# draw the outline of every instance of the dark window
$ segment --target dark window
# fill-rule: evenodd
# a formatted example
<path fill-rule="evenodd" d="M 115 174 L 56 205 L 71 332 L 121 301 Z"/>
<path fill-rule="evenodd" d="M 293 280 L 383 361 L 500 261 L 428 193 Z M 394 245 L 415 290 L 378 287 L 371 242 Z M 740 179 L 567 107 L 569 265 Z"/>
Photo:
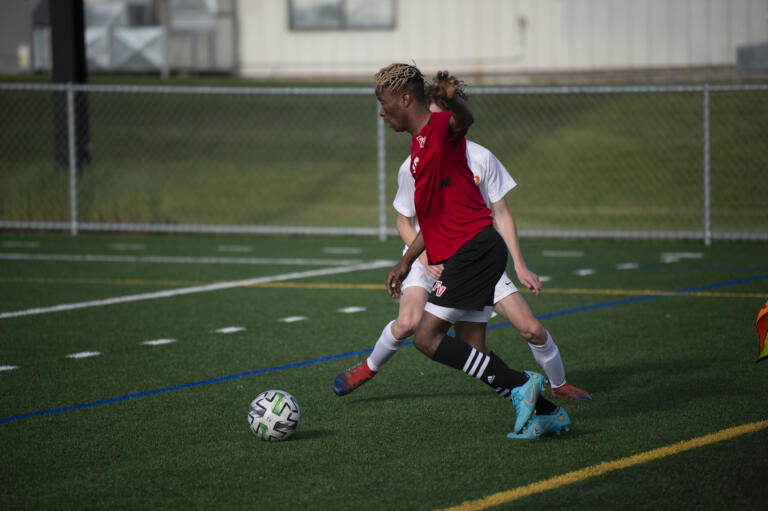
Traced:
<path fill-rule="evenodd" d="M 333 30 L 356 29 L 391 29 L 395 27 L 395 9 L 394 0 L 289 0 L 290 28 L 296 30 Z"/>

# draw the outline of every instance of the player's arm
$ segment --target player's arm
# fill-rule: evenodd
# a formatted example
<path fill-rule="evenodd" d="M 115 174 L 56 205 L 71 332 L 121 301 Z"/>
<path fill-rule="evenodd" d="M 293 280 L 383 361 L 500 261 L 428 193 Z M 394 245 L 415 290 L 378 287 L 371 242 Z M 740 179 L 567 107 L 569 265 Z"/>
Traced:
<path fill-rule="evenodd" d="M 492 203 L 492 207 L 497 230 L 504 240 L 513 259 L 514 267 L 520 283 L 538 296 L 542 288 L 538 275 L 529 270 L 522 255 L 518 237 L 517 230 L 514 218 L 509 210 L 504 197 L 496 202 Z"/>
<path fill-rule="evenodd" d="M 433 83 L 432 94 L 435 98 L 440 98 L 444 100 L 452 114 L 450 118 L 450 125 L 454 134 L 464 133 L 474 123 L 474 116 L 472 111 L 467 102 L 462 98 L 456 94 L 458 87 L 458 80 L 447 71 L 439 71 L 436 76 Z"/>
<path fill-rule="evenodd" d="M 398 212 L 398 216 L 396 226 L 401 238 L 407 246 L 416 238 L 417 232 L 413 225 L 413 219 Z M 443 264 L 430 265 L 428 259 L 426 251 L 423 251 L 418 257 L 418 259 L 425 268 L 428 276 L 436 280 L 439 279 L 444 268 Z"/>
<path fill-rule="evenodd" d="M 396 228 L 401 238 L 406 245 L 410 246 L 417 235 L 417 232 L 413 224 L 413 219 L 397 212 Z M 429 264 L 425 250 L 418 257 L 419 260 L 425 267 Z"/>
<path fill-rule="evenodd" d="M 412 265 L 418 256 L 425 250 L 425 246 L 421 232 L 419 232 L 399 262 L 388 272 L 386 284 L 387 293 L 394 298 L 401 296 L 401 284 L 410 271 Z"/>

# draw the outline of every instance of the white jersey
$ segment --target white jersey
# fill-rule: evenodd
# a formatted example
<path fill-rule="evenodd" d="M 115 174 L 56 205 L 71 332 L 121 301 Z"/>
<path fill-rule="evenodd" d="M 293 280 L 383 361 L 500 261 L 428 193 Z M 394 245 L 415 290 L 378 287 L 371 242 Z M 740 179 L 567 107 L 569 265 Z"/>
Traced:
<path fill-rule="evenodd" d="M 503 199 L 507 192 L 516 186 L 516 182 L 491 151 L 480 145 L 467 140 L 467 154 L 470 169 L 474 176 L 475 183 L 479 188 L 487 206 L 491 208 L 491 204 Z M 419 230 L 415 209 L 415 183 L 410 170 L 410 156 L 408 156 L 400 167 L 398 174 L 398 190 L 392 205 L 403 216 L 414 219 L 414 227 Z M 419 286 L 430 292 L 435 281 L 428 276 L 424 267 L 417 259 L 413 264 L 411 271 L 402 284 L 402 289 L 412 286 Z M 495 288 L 494 299 L 494 304 L 510 294 L 518 291 L 505 272 L 501 277 Z"/>
<path fill-rule="evenodd" d="M 503 199 L 507 192 L 516 186 L 516 183 L 505 168 L 490 150 L 467 139 L 467 151 L 469 166 L 474 176 L 475 181 L 489 209 L 493 203 Z M 392 205 L 402 215 L 411 218 L 416 218 L 414 195 L 415 191 L 414 179 L 410 171 L 410 156 L 408 156 L 400 167 L 398 174 L 398 190 Z"/>

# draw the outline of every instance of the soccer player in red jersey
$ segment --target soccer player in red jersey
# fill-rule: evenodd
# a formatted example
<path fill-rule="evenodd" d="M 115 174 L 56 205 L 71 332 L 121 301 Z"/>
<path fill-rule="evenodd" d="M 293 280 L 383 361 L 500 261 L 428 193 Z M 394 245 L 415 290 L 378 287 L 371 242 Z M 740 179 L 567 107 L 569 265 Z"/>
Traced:
<path fill-rule="evenodd" d="M 529 371 L 521 372 L 511 369 L 494 353 L 485 349 L 485 330 L 492 311 L 494 287 L 506 267 L 507 251 L 504 241 L 494 228 L 491 213 L 477 187 L 468 163 L 465 136 L 474 119 L 471 109 L 456 92 L 458 83 L 447 71 L 440 71 L 434 79 L 431 94 L 448 105 L 450 110 L 431 114 L 422 74 L 416 67 L 406 64 L 392 64 L 377 72 L 375 93 L 381 105 L 380 116 L 397 132 L 407 131 L 412 135 L 411 152 L 411 172 L 414 177 L 416 214 L 421 230 L 400 261 L 387 275 L 387 291 L 393 297 L 400 296 L 400 285 L 409 272 L 413 261 L 426 249 L 430 264 L 443 263 L 443 272 L 433 288 L 414 336 L 414 344 L 419 351 L 436 361 L 460 370 L 496 389 L 500 387 L 510 389 L 509 397 L 518 412 L 511 438 L 533 438 L 569 429 L 571 422 L 566 412 L 540 396 L 545 381 L 541 374 Z M 446 335 L 455 322 L 462 322 L 461 339 Z"/>
<path fill-rule="evenodd" d="M 429 265 L 424 251 L 413 264 L 407 278 L 402 283 L 397 317 L 383 328 L 369 357 L 337 374 L 332 385 L 333 391 L 340 396 L 347 395 L 373 378 L 412 335 L 421 318 L 429 294 L 442 272 L 442 265 Z M 566 382 L 564 365 L 557 345 L 549 332 L 534 316 L 526 302 L 505 271 L 495 286 L 493 310 L 509 322 L 527 343 L 534 357 L 544 371 L 552 390 L 553 397 L 580 400 L 592 400 L 588 393 Z M 497 230 L 504 240 L 514 262 L 514 269 L 521 284 L 538 296 L 541 290 L 540 278 L 528 269 L 521 251 L 514 218 L 508 208 L 505 195 L 518 185 L 497 158 L 486 148 L 467 139 L 467 154 L 474 181 L 492 212 Z M 407 248 L 419 231 L 418 223 L 413 221 L 416 217 L 414 199 L 415 191 L 410 154 L 398 168 L 398 189 L 392 205 L 398 213 L 397 229 Z M 431 113 L 448 110 L 447 106 L 435 102 L 428 87 Z M 468 98 L 460 84 L 456 94 L 467 102 Z M 454 326 L 461 339 L 463 323 L 458 321 Z M 509 394 L 509 389 L 497 388 L 497 393 L 502 396 Z M 487 346 L 473 346 L 483 353 L 487 353 Z"/>

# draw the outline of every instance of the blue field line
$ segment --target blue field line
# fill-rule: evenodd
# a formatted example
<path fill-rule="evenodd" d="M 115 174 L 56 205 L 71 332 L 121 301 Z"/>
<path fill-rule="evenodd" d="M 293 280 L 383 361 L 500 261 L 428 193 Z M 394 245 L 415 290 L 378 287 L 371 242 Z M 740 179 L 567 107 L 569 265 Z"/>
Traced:
<path fill-rule="evenodd" d="M 338 359 L 370 353 L 371 349 L 344 353 L 268 368 L 256 370 L 210 379 L 178 385 L 124 395 L 106 399 L 30 413 L 13 416 L 0 419 L 0 424 L 31 418 L 98 406 L 133 399 L 206 385 L 217 383 L 263 374 L 316 364 Z"/>
<path fill-rule="evenodd" d="M 194 382 L 124 395 L 106 399 L 2 418 L 0 418 L 0 424 L 8 423 L 30 418 L 38 417 L 109 404 L 154 395 L 253 376 L 301 367 L 370 353 L 373 349 L 365 349 L 317 358 L 283 365 Z M 674 292 L 674 294 L 656 294 L 606 302 L 535 316 L 540 320 L 610 307 L 624 305 L 678 295 L 682 295 L 745 283 L 768 279 L 768 274 L 749 277 L 690 288 Z M 509 322 L 504 322 L 492 325 L 488 325 L 487 330 L 510 326 Z M 414 344 L 409 341 L 402 345 L 407 346 Z"/>
<path fill-rule="evenodd" d="M 768 279 L 768 274 L 737 279 L 675 291 L 673 293 L 653 294 L 600 303 L 536 316 L 540 320 L 563 316 L 581 312 L 616 306 L 625 305 L 650 300 L 711 290 L 734 285 Z M 509 326 L 509 322 L 505 322 L 487 326 L 489 330 Z"/>

